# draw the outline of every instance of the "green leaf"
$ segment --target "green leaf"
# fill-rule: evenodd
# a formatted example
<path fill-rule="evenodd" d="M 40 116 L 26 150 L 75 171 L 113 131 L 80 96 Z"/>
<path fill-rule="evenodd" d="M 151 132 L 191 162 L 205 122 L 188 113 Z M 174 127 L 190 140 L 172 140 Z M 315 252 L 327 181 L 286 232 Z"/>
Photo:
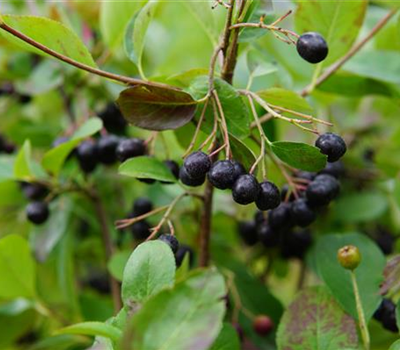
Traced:
<path fill-rule="evenodd" d="M 256 158 L 254 154 L 250 148 L 243 142 L 239 139 L 232 135 L 229 136 L 231 149 L 233 156 L 233 158 L 241 163 L 245 168 L 248 172 L 256 160 Z"/>
<path fill-rule="evenodd" d="M 109 271 L 113 277 L 117 279 L 118 281 L 122 281 L 123 279 L 123 273 L 125 266 L 127 263 L 131 254 L 131 251 L 122 251 L 114 253 L 108 262 L 107 266 Z"/>
<path fill-rule="evenodd" d="M 100 12 L 100 29 L 104 42 L 110 49 L 114 49 L 117 44 L 122 40 L 124 31 L 129 21 L 135 13 L 141 9 L 147 2 L 147 1 L 132 1 L 112 2 L 106 1 L 101 3 Z"/>
<path fill-rule="evenodd" d="M 31 145 L 30 140 L 26 140 L 23 145 L 18 154 L 15 160 L 14 167 L 14 175 L 16 179 L 23 180 L 29 180 L 34 178 L 34 174 L 32 170 L 31 157 Z"/>
<path fill-rule="evenodd" d="M 100 131 L 103 126 L 101 119 L 97 118 L 90 118 L 76 131 L 69 141 L 65 142 L 50 150 L 45 154 L 42 160 L 42 166 L 50 173 L 57 176 L 61 170 L 68 156 L 79 143 L 84 139 Z"/>
<path fill-rule="evenodd" d="M 394 343 L 393 343 L 389 349 L 390 350 L 400 350 L 400 340 L 398 340 Z"/>
<path fill-rule="evenodd" d="M 99 322 L 83 322 L 66 327 L 56 331 L 56 334 L 78 334 L 94 336 L 99 336 L 108 338 L 116 342 L 119 340 L 122 334 L 121 330 L 115 327 L 105 323 Z"/>
<path fill-rule="evenodd" d="M 186 92 L 177 90 L 150 86 L 141 86 L 137 85 L 129 88 L 121 92 L 117 101 L 121 111 L 128 122 L 140 128 L 158 131 L 172 129 L 176 129 L 188 123 L 194 116 L 196 109 L 196 103 L 190 95 Z"/>
<path fill-rule="evenodd" d="M 49 48 L 56 52 L 82 63 L 93 67 L 97 67 L 91 55 L 86 47 L 77 35 L 62 23 L 43 17 L 8 15 L 3 15 L 3 21 L 13 28 L 21 32 L 32 39 Z M 35 52 L 35 53 L 43 55 L 43 52 L 21 41 L 3 30 L 0 30 L 0 32 L 5 38 L 26 50 Z"/>
<path fill-rule="evenodd" d="M 308 1 L 297 1 L 298 7 L 295 16 L 295 25 L 296 29 L 300 34 L 311 31 L 320 33 L 324 37 L 328 44 L 329 48 L 329 53 L 327 58 L 322 64 L 329 65 L 347 53 L 357 38 L 360 29 L 363 23 L 367 6 L 367 0 L 341 1 L 330 1 L 310 0 Z"/>
<path fill-rule="evenodd" d="M 392 288 L 394 289 L 399 287 L 400 285 L 400 255 L 396 255 L 388 261 L 384 270 L 384 281 L 381 286 L 380 290 L 380 294 L 382 295 L 386 295 L 390 292 Z"/>
<path fill-rule="evenodd" d="M 34 261 L 30 253 L 30 249 L 27 241 L 20 236 L 14 235 L 8 235 L 0 240 L 0 299 L 11 299 L 19 297 L 31 298 L 35 297 L 35 282 L 36 278 Z"/>
<path fill-rule="evenodd" d="M 281 160 L 291 166 L 301 170 L 315 172 L 322 170 L 326 165 L 326 161 L 327 157 L 321 153 L 319 149 L 313 146 L 307 144 L 294 142 L 277 141 L 271 144 L 271 148 L 275 155 Z"/>
<path fill-rule="evenodd" d="M 242 98 L 233 86 L 218 78 L 215 81 L 215 89 L 219 97 L 229 132 L 236 137 L 242 139 L 249 135 L 250 127 L 249 111 Z M 197 99 L 203 98 L 207 94 L 209 85 L 208 78 L 209 77 L 203 76 L 194 80 L 189 89 L 192 95 Z M 202 130 L 209 134 L 213 128 L 214 120 L 214 113 L 212 103 L 209 102 L 205 116 L 205 119 L 202 125 Z M 197 115 L 199 116 L 203 109 L 204 104 L 199 104 L 197 111 Z"/>
<path fill-rule="evenodd" d="M 333 216 L 337 221 L 349 223 L 363 222 L 367 222 L 375 220 L 382 216 L 388 210 L 388 202 L 387 198 L 383 193 L 375 191 L 371 191 L 369 192 L 364 192 L 346 193 L 337 200 L 333 208 Z M 350 211 L 349 208 L 353 208 Z"/>
<path fill-rule="evenodd" d="M 137 65 L 140 75 L 144 77 L 142 65 L 142 59 L 145 43 L 145 38 L 148 27 L 154 15 L 158 5 L 158 2 L 153 0 L 154 1 L 149 2 L 140 10 L 134 14 L 127 27 L 125 34 L 124 40 L 124 44 L 125 50 L 129 59 Z"/>
<path fill-rule="evenodd" d="M 239 338 L 237 332 L 233 327 L 232 325 L 228 323 L 224 323 L 223 327 L 215 342 L 209 350 L 240 350 L 241 348 Z"/>
<path fill-rule="evenodd" d="M 162 181 L 171 182 L 175 182 L 177 181 L 171 172 L 164 163 L 154 158 L 146 156 L 142 156 L 129 159 L 119 166 L 119 174 L 137 178 L 152 179 Z"/>
<path fill-rule="evenodd" d="M 138 246 L 131 255 L 124 269 L 122 287 L 122 298 L 125 305 L 132 306 L 136 303 L 142 303 L 152 296 L 156 294 L 166 287 L 172 287 L 174 280 L 176 266 L 174 257 L 170 247 L 163 242 L 159 241 L 149 241 Z"/>
<path fill-rule="evenodd" d="M 279 327 L 277 337 L 278 350 L 290 349 L 293 350 L 327 350 L 350 349 L 354 350 L 359 349 L 358 344 L 357 326 L 354 320 L 342 310 L 326 287 L 319 286 L 309 288 L 300 292 L 289 306 L 282 318 Z"/>
<path fill-rule="evenodd" d="M 171 76 L 167 78 L 166 83 L 183 88 L 188 88 L 192 83 L 192 82 L 200 76 L 204 76 L 208 74 L 208 70 L 203 68 L 194 68 L 187 71 L 177 74 Z"/>
<path fill-rule="evenodd" d="M 6 156 L 0 156 L 0 182 L 2 182 L 14 179 L 14 164 L 15 160 L 14 157 Z"/>
<path fill-rule="evenodd" d="M 261 97 L 265 101 L 269 104 L 286 108 L 295 111 L 305 113 L 309 113 L 313 111 L 313 108 L 309 105 L 307 101 L 296 93 L 292 91 L 279 88 L 270 88 L 270 89 L 257 92 L 257 95 Z"/>
<path fill-rule="evenodd" d="M 132 327 L 128 331 L 132 330 L 133 334 L 132 349 L 160 350 L 207 350 L 217 337 L 221 328 L 225 309 L 223 298 L 226 292 L 224 281 L 221 275 L 213 269 L 195 271 L 185 280 L 176 284 L 172 290 L 164 290 L 147 301 L 143 306 L 133 317 Z"/>
<path fill-rule="evenodd" d="M 379 293 L 380 286 L 383 280 L 383 271 L 385 267 L 385 258 L 379 248 L 369 238 L 364 235 L 353 233 L 352 234 L 328 235 L 321 237 L 318 241 L 316 247 L 316 259 L 318 272 L 336 299 L 342 306 L 344 310 L 356 319 L 358 318 L 355 299 L 350 275 L 349 271 L 342 268 L 337 259 L 337 251 L 345 245 L 355 245 L 360 251 L 362 260 L 355 272 L 362 303 L 366 320 L 368 321 L 378 307 L 382 299 Z"/>

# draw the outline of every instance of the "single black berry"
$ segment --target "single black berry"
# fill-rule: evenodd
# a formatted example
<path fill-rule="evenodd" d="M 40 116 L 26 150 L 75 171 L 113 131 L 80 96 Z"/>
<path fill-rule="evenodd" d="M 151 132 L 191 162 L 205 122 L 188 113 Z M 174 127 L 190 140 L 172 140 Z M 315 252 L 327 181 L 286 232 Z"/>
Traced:
<path fill-rule="evenodd" d="M 246 171 L 243 165 L 237 161 L 235 160 L 231 160 L 232 165 L 233 164 L 235 171 L 235 181 L 238 177 L 239 179 L 239 176 L 247 174 L 246 173 Z"/>
<path fill-rule="evenodd" d="M 167 160 L 163 162 L 171 172 L 176 179 L 179 179 L 179 172 L 180 168 L 178 164 L 178 163 L 173 160 Z"/>
<path fill-rule="evenodd" d="M 138 240 L 142 240 L 147 238 L 150 234 L 151 225 L 145 220 L 141 220 L 141 221 L 134 223 L 131 227 L 131 231 L 134 238 Z"/>
<path fill-rule="evenodd" d="M 187 176 L 193 179 L 200 179 L 204 177 L 210 169 L 211 165 L 211 161 L 208 155 L 203 152 L 198 151 L 190 154 L 184 161 L 184 167 L 186 171 Z"/>
<path fill-rule="evenodd" d="M 183 184 L 187 186 L 194 187 L 201 186 L 205 181 L 205 176 L 204 176 L 201 178 L 196 178 L 194 179 L 188 176 L 186 169 L 184 166 L 180 168 L 179 176 L 180 180 Z"/>
<path fill-rule="evenodd" d="M 86 281 L 87 285 L 101 294 L 107 295 L 111 292 L 109 280 L 107 274 L 105 273 L 100 272 L 96 271 L 91 271 Z"/>
<path fill-rule="evenodd" d="M 279 230 L 287 228 L 292 226 L 293 222 L 291 216 L 291 207 L 289 203 L 286 203 L 282 202 L 278 207 L 270 211 L 268 217 L 268 221 L 271 228 L 275 230 Z"/>
<path fill-rule="evenodd" d="M 32 222 L 33 224 L 38 225 L 43 224 L 48 218 L 50 213 L 49 210 L 47 203 L 38 201 L 36 201 L 28 204 L 26 208 L 26 213 L 28 220 Z"/>
<path fill-rule="evenodd" d="M 80 167 L 85 173 L 89 173 L 93 171 L 96 167 L 98 163 L 98 151 L 97 144 L 91 140 L 87 140 L 82 142 L 76 149 L 76 155 L 79 162 Z"/>
<path fill-rule="evenodd" d="M 191 266 L 192 267 L 194 263 L 194 252 L 192 248 L 190 246 L 186 245 L 180 245 L 179 248 L 175 254 L 175 258 L 177 267 L 181 266 L 182 263 L 185 257 L 188 256 L 189 262 L 189 266 Z"/>
<path fill-rule="evenodd" d="M 37 200 L 42 199 L 47 195 L 49 191 L 47 187 L 47 186 L 44 185 L 39 183 L 34 183 L 22 182 L 20 186 L 24 195 L 27 199 L 33 200 Z"/>
<path fill-rule="evenodd" d="M 117 134 L 124 134 L 127 126 L 127 123 L 125 119 L 118 108 L 115 103 L 109 103 L 104 110 L 98 113 L 99 118 L 103 121 L 104 128 L 109 132 Z"/>
<path fill-rule="evenodd" d="M 260 186 L 257 180 L 253 175 L 247 174 L 248 175 L 243 175 L 238 178 L 234 184 L 232 188 L 232 195 L 235 202 L 242 205 L 246 205 L 252 203 L 257 199 L 260 192 Z"/>
<path fill-rule="evenodd" d="M 120 139 L 117 136 L 113 135 L 106 135 L 101 137 L 98 141 L 98 151 L 99 161 L 104 164 L 108 164 L 107 165 L 115 163 L 117 159 L 116 152 L 116 150 L 119 144 Z"/>
<path fill-rule="evenodd" d="M 306 191 L 306 195 L 308 202 L 311 206 L 323 206 L 329 204 L 332 200 L 336 198 L 340 191 L 340 183 L 332 176 L 323 174 L 317 176 L 314 181 L 309 184 Z"/>
<path fill-rule="evenodd" d="M 306 230 L 302 230 L 304 231 L 286 232 L 283 236 L 282 246 L 281 249 L 281 253 L 284 258 L 294 258 L 303 259 L 307 251 L 312 245 L 312 237 L 310 232 Z"/>
<path fill-rule="evenodd" d="M 273 183 L 269 181 L 265 181 L 260 184 L 260 192 L 257 198 L 256 203 L 258 209 L 264 211 L 272 209 L 278 207 L 281 201 L 280 196 L 280 192 L 277 186 Z"/>
<path fill-rule="evenodd" d="M 384 298 L 378 309 L 374 314 L 374 318 L 381 322 L 384 328 L 392 332 L 396 333 L 399 331 L 396 322 L 396 306 L 390 299 Z"/>
<path fill-rule="evenodd" d="M 257 211 L 254 216 L 254 220 L 256 224 L 257 227 L 265 223 L 267 218 L 266 213 L 262 211 Z"/>
<path fill-rule="evenodd" d="M 345 174 L 345 169 L 343 164 L 341 161 L 337 161 L 335 162 L 328 162 L 325 168 L 318 173 L 321 174 L 325 174 L 330 175 L 338 179 Z"/>
<path fill-rule="evenodd" d="M 314 180 L 314 179 L 316 176 L 316 174 L 312 172 L 302 171 L 300 171 L 295 174 L 296 179 L 297 178 L 302 179 L 310 181 Z"/>
<path fill-rule="evenodd" d="M 258 241 L 258 235 L 257 230 L 256 223 L 253 219 L 249 221 L 242 221 L 238 223 L 238 231 L 240 236 L 246 245 L 252 246 L 255 245 Z"/>
<path fill-rule="evenodd" d="M 301 227 L 306 227 L 313 223 L 316 219 L 316 214 L 314 210 L 308 205 L 307 200 L 303 198 L 300 198 L 295 200 L 295 201 L 291 203 L 291 216 L 295 224 Z"/>
<path fill-rule="evenodd" d="M 151 201 L 147 198 L 141 197 L 135 200 L 133 208 L 133 217 L 135 217 L 143 215 L 153 210 L 153 205 Z"/>
<path fill-rule="evenodd" d="M 265 223 L 263 224 L 258 226 L 257 233 L 258 233 L 258 237 L 261 243 L 267 248 L 275 247 L 279 242 L 279 234 L 277 230 L 273 230 L 269 224 Z"/>
<path fill-rule="evenodd" d="M 179 248 L 179 242 L 175 236 L 170 234 L 162 234 L 158 239 L 163 242 L 169 245 L 173 253 L 176 254 Z"/>
<path fill-rule="evenodd" d="M 327 155 L 328 159 L 328 162 L 336 162 L 345 154 L 347 149 L 345 141 L 339 136 L 335 134 L 331 133 L 326 133 L 320 136 L 319 136 L 315 143 L 315 146 L 320 149 L 321 153 Z"/>
<path fill-rule="evenodd" d="M 129 139 L 125 139 L 119 142 L 119 144 L 117 148 L 116 149 L 117 158 L 122 162 L 126 161 L 128 159 L 135 157 L 144 155 L 146 152 L 146 146 L 144 140 L 136 138 L 133 138 Z"/>
<path fill-rule="evenodd" d="M 391 233 L 386 230 L 382 228 L 378 230 L 378 231 L 375 238 L 375 241 L 385 255 L 389 255 L 393 253 L 394 247 L 396 240 L 396 239 Z"/>
<path fill-rule="evenodd" d="M 309 32 L 300 36 L 297 42 L 297 50 L 300 56 L 305 60 L 309 62 L 314 64 L 318 63 L 322 61 L 327 57 L 328 53 L 328 46 L 324 38 L 318 33 L 313 32 Z"/>
<path fill-rule="evenodd" d="M 215 188 L 222 189 L 227 189 L 232 187 L 234 183 L 237 178 L 234 166 L 230 160 L 221 160 L 214 163 L 211 167 L 208 173 L 208 179 Z"/>

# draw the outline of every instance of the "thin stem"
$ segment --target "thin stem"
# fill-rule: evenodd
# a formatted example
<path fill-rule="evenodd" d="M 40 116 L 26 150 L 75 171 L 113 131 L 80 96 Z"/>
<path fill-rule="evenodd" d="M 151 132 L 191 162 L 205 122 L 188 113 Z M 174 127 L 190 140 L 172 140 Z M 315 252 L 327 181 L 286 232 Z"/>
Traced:
<path fill-rule="evenodd" d="M 365 319 L 365 317 L 360 296 L 357 282 L 355 273 L 354 271 L 350 271 L 351 277 L 356 303 L 358 317 L 360 330 L 364 345 L 365 349 L 365 350 L 369 350 L 370 348 L 370 337 L 367 325 Z"/>
<path fill-rule="evenodd" d="M 283 34 L 293 43 L 294 43 L 290 37 L 288 36 L 292 36 L 296 38 L 297 38 L 301 37 L 296 33 L 290 30 L 289 30 L 279 27 L 272 25 L 267 25 L 262 22 L 258 22 L 260 23 L 239 23 L 231 26 L 230 28 L 231 30 L 241 28 L 260 28 L 264 29 Z"/>
<path fill-rule="evenodd" d="M 354 45 L 350 51 L 344 56 L 336 62 L 326 69 L 326 70 L 317 80 L 313 86 L 312 84 L 306 87 L 301 93 L 303 97 L 308 95 L 312 92 L 314 88 L 320 85 L 333 75 L 339 69 L 358 52 L 381 30 L 393 16 L 397 13 L 398 9 L 393 9 L 383 18 L 382 18 L 365 38 L 358 43 Z"/>
<path fill-rule="evenodd" d="M 116 228 L 118 229 L 122 229 L 130 226 L 134 224 L 158 213 L 168 209 L 169 205 L 165 205 L 167 206 L 160 207 L 153 210 L 145 214 L 129 219 L 118 220 L 116 223 Z"/>
<path fill-rule="evenodd" d="M 221 117 L 222 127 L 224 135 L 226 146 L 226 156 L 228 160 L 231 156 L 231 152 L 229 138 L 229 134 L 225 116 L 224 113 L 219 97 L 216 91 L 213 91 L 214 102 L 215 101 L 218 108 L 219 116 Z"/>
<path fill-rule="evenodd" d="M 270 107 L 276 110 L 278 110 L 282 112 L 284 112 L 297 116 L 301 117 L 305 119 L 311 120 L 321 124 L 329 126 L 333 126 L 333 124 L 329 122 L 316 118 L 310 115 L 304 114 L 300 112 L 295 111 L 282 107 L 269 104 Z M 260 118 L 261 123 L 263 119 L 263 118 Z M 269 120 L 268 119 L 264 117 L 265 119 Z"/>
<path fill-rule="evenodd" d="M 0 28 L 30 45 L 49 55 L 75 67 L 93 74 L 116 81 L 126 84 L 133 85 L 144 85 L 154 87 L 164 88 L 177 91 L 180 91 L 180 89 L 165 84 L 153 82 L 145 81 L 116 74 L 101 70 L 102 69 L 95 68 L 82 63 L 63 55 L 51 49 L 27 36 L 21 32 L 9 26 L 0 18 Z"/>

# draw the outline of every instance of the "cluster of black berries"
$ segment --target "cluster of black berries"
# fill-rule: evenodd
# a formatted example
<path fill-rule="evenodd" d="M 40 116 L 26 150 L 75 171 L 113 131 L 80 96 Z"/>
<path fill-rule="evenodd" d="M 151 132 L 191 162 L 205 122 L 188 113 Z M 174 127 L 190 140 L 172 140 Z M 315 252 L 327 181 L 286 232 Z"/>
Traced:
<path fill-rule="evenodd" d="M 297 42 L 297 50 L 299 54 L 302 58 L 310 63 L 316 64 L 324 60 L 327 56 L 329 51 L 328 46 L 324 38 L 318 33 L 313 32 L 309 32 L 300 36 Z"/>
<path fill-rule="evenodd" d="M 40 183 L 36 183 L 20 182 L 21 189 L 24 195 L 30 202 L 26 208 L 26 215 L 29 221 L 36 225 L 40 225 L 47 221 L 50 213 L 48 203 L 43 200 L 49 192 L 48 187 Z"/>
<path fill-rule="evenodd" d="M 396 321 L 396 305 L 389 299 L 384 298 L 377 311 L 375 312 L 374 317 L 377 321 L 381 322 L 384 328 L 392 332 L 396 333 L 400 332 L 399 331 Z"/>
<path fill-rule="evenodd" d="M 280 247 L 281 255 L 287 258 L 295 257 L 301 259 L 312 243 L 312 237 L 308 228 L 317 218 L 318 210 L 326 206 L 339 195 L 340 188 L 339 177 L 343 174 L 344 170 L 343 164 L 338 160 L 346 153 L 346 146 L 343 140 L 335 134 L 327 133 L 317 138 L 316 145 L 328 158 L 327 166 L 319 174 L 308 172 L 299 172 L 294 175 L 294 182 L 300 181 L 305 184 L 294 195 L 287 184 L 281 189 L 281 203 L 266 214 L 261 211 L 257 212 L 255 220 L 239 223 L 238 232 L 247 245 L 253 245 L 260 241 L 266 248 Z"/>

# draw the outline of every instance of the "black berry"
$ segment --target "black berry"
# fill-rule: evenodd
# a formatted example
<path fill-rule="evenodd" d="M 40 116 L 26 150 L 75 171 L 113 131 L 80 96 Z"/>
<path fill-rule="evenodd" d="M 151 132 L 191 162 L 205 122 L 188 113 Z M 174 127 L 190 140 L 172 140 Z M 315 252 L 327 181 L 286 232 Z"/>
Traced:
<path fill-rule="evenodd" d="M 131 231 L 134 238 L 138 240 L 142 240 L 147 238 L 150 234 L 150 228 L 151 228 L 149 224 L 146 220 L 141 220 L 141 221 L 134 223 L 131 227 Z"/>
<path fill-rule="evenodd" d="M 86 281 L 87 285 L 101 294 L 108 295 L 110 292 L 110 285 L 108 277 L 106 273 L 91 271 L 89 276 Z"/>
<path fill-rule="evenodd" d="M 211 161 L 208 155 L 203 152 L 198 151 L 190 154 L 184 161 L 184 167 L 186 171 L 187 176 L 193 179 L 202 179 L 207 173 L 210 169 L 211 165 Z"/>
<path fill-rule="evenodd" d="M 310 232 L 306 230 L 301 231 L 297 231 L 293 232 L 289 231 L 284 234 L 283 239 L 281 250 L 282 256 L 286 258 L 295 258 L 302 259 L 312 244 L 312 237 Z"/>
<path fill-rule="evenodd" d="M 261 224 L 263 225 L 258 226 L 258 237 L 260 241 L 266 248 L 270 248 L 276 246 L 279 242 L 279 235 L 277 230 L 273 230 L 267 223 Z"/>
<path fill-rule="evenodd" d="M 377 233 L 375 240 L 375 241 L 385 255 L 389 255 L 393 253 L 394 247 L 396 240 L 394 236 L 389 232 L 383 229 L 380 229 Z"/>
<path fill-rule="evenodd" d="M 105 135 L 107 136 L 102 136 L 98 141 L 98 151 L 99 161 L 104 164 L 108 164 L 107 165 L 115 163 L 117 159 L 116 152 L 116 150 L 119 144 L 119 139 L 117 136 L 113 135 Z"/>
<path fill-rule="evenodd" d="M 47 186 L 44 185 L 39 183 L 32 183 L 22 182 L 21 184 L 21 188 L 23 193 L 26 198 L 32 200 L 36 200 L 43 199 L 48 193 L 49 192 Z"/>
<path fill-rule="evenodd" d="M 260 186 L 257 180 L 253 175 L 247 174 L 248 175 L 243 175 L 238 178 L 234 184 L 232 188 L 232 195 L 235 202 L 242 205 L 246 205 L 254 202 L 257 198 L 260 192 Z"/>
<path fill-rule="evenodd" d="M 318 63 L 322 61 L 327 57 L 328 53 L 328 46 L 324 38 L 318 33 L 313 32 L 309 32 L 300 36 L 297 42 L 297 50 L 300 56 L 305 60 L 309 62 L 314 64 Z"/>
<path fill-rule="evenodd" d="M 271 182 L 267 181 L 265 181 L 260 184 L 260 192 L 256 201 L 256 204 L 259 210 L 265 211 L 268 210 L 278 207 L 281 201 L 280 198 L 280 192 L 277 186 Z"/>
<path fill-rule="evenodd" d="M 316 176 L 316 174 L 312 172 L 302 171 L 300 171 L 295 174 L 296 178 L 302 179 L 310 181 L 314 180 L 314 179 Z"/>
<path fill-rule="evenodd" d="M 117 134 L 124 134 L 126 129 L 127 123 L 117 106 L 113 103 L 109 103 L 104 110 L 97 114 L 101 120 L 102 119 L 105 129 L 109 132 Z"/>
<path fill-rule="evenodd" d="M 175 258 L 177 267 L 181 266 L 182 263 L 185 257 L 188 256 L 189 262 L 189 266 L 193 266 L 194 262 L 194 253 L 193 249 L 189 246 L 185 245 L 180 245 L 179 248 L 175 254 Z"/>
<path fill-rule="evenodd" d="M 243 221 L 238 223 L 238 231 L 240 236 L 246 245 L 252 246 L 256 244 L 258 241 L 258 237 L 256 223 L 253 219 L 249 221 Z"/>
<path fill-rule="evenodd" d="M 116 150 L 116 154 L 119 161 L 123 162 L 131 158 L 144 155 L 146 152 L 146 146 L 143 140 L 141 139 L 136 138 L 132 138 L 130 139 L 125 139 L 121 141 L 120 142 Z"/>
<path fill-rule="evenodd" d="M 234 183 L 237 178 L 234 166 L 231 161 L 227 160 L 221 160 L 214 163 L 211 167 L 208 173 L 208 179 L 215 188 L 222 189 L 227 189 L 232 187 Z"/>
<path fill-rule="evenodd" d="M 174 254 L 176 254 L 179 248 L 179 242 L 175 236 L 170 234 L 162 234 L 158 239 L 163 242 L 170 246 L 171 249 Z"/>
<path fill-rule="evenodd" d="M 235 181 L 238 177 L 239 179 L 239 176 L 247 174 L 246 173 L 246 171 L 243 165 L 237 161 L 235 160 L 231 160 L 232 165 L 233 164 L 235 171 Z"/>
<path fill-rule="evenodd" d="M 133 210 L 133 217 L 135 217 L 143 215 L 153 210 L 153 205 L 151 201 L 147 198 L 141 197 L 142 198 L 137 198 L 134 203 Z"/>
<path fill-rule="evenodd" d="M 180 180 L 183 184 L 187 186 L 194 187 L 201 186 L 205 181 L 205 176 L 204 176 L 201 178 L 196 178 L 194 179 L 188 176 L 185 166 L 180 168 L 179 176 Z"/>
<path fill-rule="evenodd" d="M 278 230 L 290 227 L 293 225 L 291 214 L 290 204 L 288 203 L 281 203 L 278 207 L 270 211 L 268 217 L 268 222 L 272 229 L 277 230 Z"/>
<path fill-rule="evenodd" d="M 328 204 L 335 198 L 336 198 L 340 191 L 340 185 L 338 181 L 333 177 L 329 175 L 322 174 L 317 176 L 314 181 L 310 183 L 306 190 L 306 194 L 308 202 L 311 206 L 323 206 Z"/>
<path fill-rule="evenodd" d="M 335 162 L 339 160 L 346 152 L 347 148 L 344 140 L 339 136 L 335 134 L 331 133 L 326 133 L 318 137 L 315 143 L 315 146 L 320 149 L 321 153 L 327 155 L 328 159 L 327 158 L 328 162 Z"/>
<path fill-rule="evenodd" d="M 291 216 L 295 224 L 301 227 L 306 227 L 313 223 L 316 219 L 316 214 L 313 209 L 309 206 L 306 200 L 302 198 L 299 198 L 294 201 L 291 205 Z"/>
<path fill-rule="evenodd" d="M 83 142 L 77 147 L 76 151 L 76 155 L 79 162 L 79 164 L 81 168 L 85 173 L 89 173 L 93 171 L 96 167 L 98 163 L 98 151 L 97 144 L 92 141 L 88 140 Z"/>
<path fill-rule="evenodd" d="M 32 222 L 33 224 L 38 225 L 43 224 L 48 218 L 50 213 L 49 210 L 48 206 L 45 202 L 35 201 L 36 202 L 31 202 L 26 208 L 26 213 L 28 220 Z"/>
<path fill-rule="evenodd" d="M 167 160 L 163 162 L 171 172 L 176 179 L 179 179 L 179 172 L 180 168 L 177 162 L 176 162 L 172 160 Z"/>
<path fill-rule="evenodd" d="M 335 162 L 328 162 L 325 168 L 318 173 L 321 174 L 325 174 L 330 175 L 338 179 L 345 174 L 345 169 L 343 164 L 341 161 L 337 161 Z"/>
<path fill-rule="evenodd" d="M 392 332 L 397 333 L 399 332 L 396 322 L 396 305 L 389 299 L 384 298 L 382 302 L 378 309 L 374 314 L 374 318 L 381 322 L 384 328 Z"/>

